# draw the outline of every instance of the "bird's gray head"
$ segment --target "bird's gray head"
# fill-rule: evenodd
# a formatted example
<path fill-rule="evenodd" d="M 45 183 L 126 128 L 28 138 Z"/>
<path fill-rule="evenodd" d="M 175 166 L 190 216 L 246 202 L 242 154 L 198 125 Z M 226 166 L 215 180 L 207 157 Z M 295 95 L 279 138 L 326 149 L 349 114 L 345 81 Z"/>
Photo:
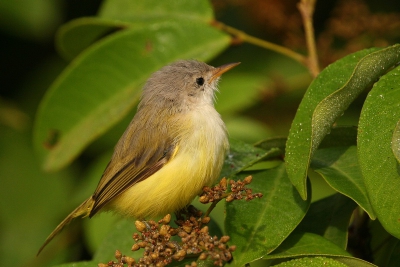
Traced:
<path fill-rule="evenodd" d="M 150 104 L 155 108 L 164 108 L 173 111 L 181 111 L 190 110 L 196 107 L 200 107 L 203 105 L 213 105 L 214 94 L 217 89 L 217 85 L 220 75 L 240 63 L 235 63 L 224 65 L 218 68 L 213 67 L 205 63 L 193 60 L 182 60 L 173 63 L 162 68 L 151 76 L 146 83 L 143 90 L 142 100 L 139 107 Z"/>

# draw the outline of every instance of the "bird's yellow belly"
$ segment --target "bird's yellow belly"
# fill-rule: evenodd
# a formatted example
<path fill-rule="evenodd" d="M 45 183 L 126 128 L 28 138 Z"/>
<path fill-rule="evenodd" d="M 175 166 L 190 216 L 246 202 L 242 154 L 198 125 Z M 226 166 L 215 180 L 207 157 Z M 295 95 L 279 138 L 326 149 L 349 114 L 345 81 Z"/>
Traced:
<path fill-rule="evenodd" d="M 174 212 L 183 208 L 192 201 L 195 196 L 199 194 L 204 186 L 213 184 L 217 178 L 221 169 L 224 157 L 224 153 L 213 160 L 210 158 L 212 151 L 201 149 L 196 154 L 180 153 L 178 151 L 176 156 L 162 168 L 150 177 L 136 184 L 123 193 L 110 203 L 120 213 L 125 216 L 143 219 L 152 218 Z"/>
<path fill-rule="evenodd" d="M 214 127 L 212 132 L 205 128 L 204 124 L 184 139 L 186 143 L 178 143 L 175 155 L 170 161 L 154 174 L 146 179 L 134 185 L 110 202 L 111 206 L 120 213 L 125 216 L 141 219 L 148 219 L 160 216 L 177 211 L 183 208 L 191 202 L 195 196 L 201 192 L 203 187 L 212 185 L 218 177 L 222 167 L 228 145 L 225 129 L 220 124 L 209 126 Z"/>

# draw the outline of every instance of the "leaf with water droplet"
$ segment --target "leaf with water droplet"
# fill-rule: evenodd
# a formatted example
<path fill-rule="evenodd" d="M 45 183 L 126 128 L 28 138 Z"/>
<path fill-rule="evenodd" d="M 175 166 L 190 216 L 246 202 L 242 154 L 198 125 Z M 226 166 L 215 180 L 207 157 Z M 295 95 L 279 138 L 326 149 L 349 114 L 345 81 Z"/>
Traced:
<path fill-rule="evenodd" d="M 400 238 L 400 169 L 398 153 L 399 153 L 399 140 L 400 96 L 400 67 L 396 67 L 380 79 L 374 86 L 367 97 L 362 110 L 359 123 L 358 136 L 358 156 L 361 170 L 363 175 L 368 197 L 379 221 L 386 230 L 395 237 Z"/>
<path fill-rule="evenodd" d="M 310 161 L 314 153 L 324 138 L 329 132 L 334 122 L 360 93 L 371 86 L 375 82 L 389 69 L 397 64 L 400 60 L 400 45 L 396 45 L 383 49 L 374 48 L 360 51 L 350 55 L 332 64 L 322 71 L 309 87 L 299 107 L 291 128 L 286 146 L 286 161 L 288 174 L 292 182 L 304 200 L 307 196 L 306 183 L 307 172 Z"/>
<path fill-rule="evenodd" d="M 392 151 L 398 162 L 400 163 L 400 119 L 397 123 L 396 127 L 393 133 L 392 140 Z"/>

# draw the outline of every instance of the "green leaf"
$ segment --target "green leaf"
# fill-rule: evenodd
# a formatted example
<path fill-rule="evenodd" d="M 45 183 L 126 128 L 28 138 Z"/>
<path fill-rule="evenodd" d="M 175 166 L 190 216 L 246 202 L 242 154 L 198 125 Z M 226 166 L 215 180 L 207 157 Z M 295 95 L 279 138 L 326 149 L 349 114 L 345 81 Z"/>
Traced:
<path fill-rule="evenodd" d="M 264 196 L 260 199 L 255 199 L 249 202 L 241 201 L 234 201 L 226 204 L 226 211 L 225 228 L 227 233 L 231 238 L 231 243 L 236 245 L 237 249 L 233 252 L 234 264 L 240 266 L 263 257 L 278 247 L 300 222 L 305 215 L 310 203 L 309 200 L 303 201 L 297 193 L 287 176 L 284 164 L 280 164 L 278 167 L 258 172 L 245 172 L 241 176 L 253 175 L 253 182 L 247 186 L 255 192 L 261 192 Z"/>
<path fill-rule="evenodd" d="M 396 264 L 400 262 L 400 240 L 392 236 L 384 236 L 384 242 L 380 241 L 378 245 L 377 253 L 374 253 L 374 263 L 378 265 L 379 266 L 396 266 Z M 376 236 L 377 232 L 374 231 L 373 232 Z"/>
<path fill-rule="evenodd" d="M 127 23 L 96 18 L 97 17 L 88 17 L 86 18 L 79 18 L 71 21 L 61 26 L 57 32 L 56 41 L 56 46 L 62 57 L 68 60 L 71 60 L 84 50 L 96 42 L 110 34 L 128 27 Z"/>
<path fill-rule="evenodd" d="M 332 188 L 354 200 L 357 204 L 367 212 L 371 219 L 375 219 L 376 217 L 368 197 L 366 188 L 364 184 L 363 177 L 358 161 L 357 152 L 357 147 L 353 146 L 348 147 L 333 147 L 321 149 L 318 149 L 313 158 L 310 166 L 313 170 L 321 175 Z"/>
<path fill-rule="evenodd" d="M 213 10 L 208 0 L 190 0 L 168 1 L 147 0 L 145 1 L 117 0 L 105 0 L 103 3 L 99 13 L 99 17 L 127 22 L 142 20 L 150 21 L 153 19 L 171 19 L 182 18 L 194 21 L 209 22 L 213 19 Z"/>
<path fill-rule="evenodd" d="M 198 260 L 196 261 L 197 265 L 197 267 L 211 267 L 215 266 L 214 264 L 214 260 L 213 260 L 208 257 L 206 260 Z"/>
<path fill-rule="evenodd" d="M 55 266 L 53 267 L 90 267 L 97 266 L 97 262 L 92 261 L 88 262 L 90 261 L 81 261 L 83 262 L 68 263 Z"/>
<path fill-rule="evenodd" d="M 308 267 L 313 266 L 317 267 L 322 266 L 336 266 L 359 267 L 378 267 L 371 263 L 362 260 L 357 258 L 348 257 L 334 256 L 328 256 L 324 257 L 306 257 L 285 262 L 277 265 L 272 266 L 287 267 L 303 267 L 301 266 Z"/>
<path fill-rule="evenodd" d="M 392 140 L 391 145 L 392 143 L 392 151 L 395 157 L 400 164 L 400 120 L 399 120 L 393 132 Z"/>
<path fill-rule="evenodd" d="M 119 30 L 136 28 L 145 26 L 158 24 L 163 21 L 174 21 L 181 24 L 197 22 L 208 23 L 213 19 L 212 9 L 207 1 L 200 0 L 194 1 L 168 1 L 164 2 L 146 1 L 139 1 L 113 0 L 111 1 L 104 1 L 98 17 L 90 17 L 75 19 L 63 25 L 58 32 L 56 42 L 57 47 L 61 55 L 68 60 L 72 59 L 85 49 L 97 41 L 106 36 Z"/>
<path fill-rule="evenodd" d="M 332 257 L 332 258 L 345 264 L 350 267 L 377 267 L 377 265 L 371 263 L 357 258 L 349 257 L 342 257 L 338 256 L 340 257 Z"/>
<path fill-rule="evenodd" d="M 112 260 L 116 260 L 114 254 L 117 249 L 120 250 L 123 255 L 129 256 L 135 258 L 139 258 L 143 254 L 143 250 L 139 250 L 135 252 L 131 252 L 131 247 L 135 242 L 132 238 L 132 233 L 137 232 L 133 220 L 124 219 L 119 221 L 108 234 L 104 240 L 102 244 L 97 250 L 93 257 L 93 261 L 97 263 L 106 263 Z"/>
<path fill-rule="evenodd" d="M 357 145 L 357 127 L 353 126 L 338 126 L 332 128 L 331 132 L 327 135 L 325 137 L 319 146 L 319 148 L 335 147 L 342 146 L 348 147 L 349 146 L 353 146 Z"/>
<path fill-rule="evenodd" d="M 273 266 L 282 267 L 318 267 L 322 266 L 327 267 L 347 267 L 347 265 L 333 259 L 324 257 L 303 257 L 305 258 L 301 258 L 288 261 L 280 264 L 279 264 Z"/>
<path fill-rule="evenodd" d="M 305 255 L 310 256 L 327 256 L 331 255 L 350 256 L 350 255 L 347 251 L 321 236 L 313 233 L 302 232 L 295 232 L 288 237 L 274 252 L 269 255 L 265 255 L 264 259 L 292 258 Z"/>
<path fill-rule="evenodd" d="M 316 202 L 312 203 L 305 217 L 296 229 L 295 232 L 307 232 L 320 235 L 333 243 L 342 249 L 346 249 L 347 245 L 348 229 L 351 217 L 356 206 L 356 204 L 350 199 L 340 194 L 336 194 L 320 200 Z"/>
<path fill-rule="evenodd" d="M 338 117 L 341 116 L 350 104 L 363 90 L 368 88 L 382 75 L 391 67 L 395 65 L 400 59 L 400 45 L 395 45 L 384 49 L 369 49 L 360 51 L 350 55 L 336 62 L 324 69 L 312 83 L 308 89 L 300 105 L 290 130 L 286 147 L 286 161 L 288 174 L 292 182 L 304 200 L 307 196 L 306 185 L 307 172 L 311 158 L 323 139 L 330 131 L 333 124 Z"/>
<path fill-rule="evenodd" d="M 351 126 L 340 126 L 332 128 L 331 133 L 327 135 L 321 143 L 320 148 L 342 146 L 347 146 L 356 145 L 357 141 L 357 127 Z M 265 150 L 269 150 L 274 148 L 278 148 L 280 150 L 277 153 L 270 156 L 268 158 L 277 156 L 285 154 L 285 150 L 287 139 L 286 137 L 273 137 L 258 142 L 253 146 L 261 148 Z"/>
<path fill-rule="evenodd" d="M 187 23 L 183 25 L 173 22 L 166 22 L 158 25 L 150 25 L 137 29 L 123 31 L 112 35 L 97 43 L 78 56 L 58 78 L 54 83 L 42 101 L 37 116 L 34 134 L 36 148 L 45 156 L 44 169 L 49 170 L 57 170 L 71 162 L 87 145 L 121 119 L 137 102 L 143 84 L 150 74 L 166 64 L 181 58 L 193 58 L 206 61 L 215 56 L 229 45 L 229 36 L 222 33 L 212 28 L 199 23 Z M 47 144 L 49 151 L 45 150 L 42 144 Z"/>
<path fill-rule="evenodd" d="M 252 166 L 256 163 L 262 160 L 271 155 L 275 154 L 279 150 L 276 148 L 272 148 L 268 150 L 261 149 L 237 140 L 230 139 L 230 150 L 227 156 L 222 169 L 220 177 L 231 177 L 244 170 Z"/>
<path fill-rule="evenodd" d="M 267 150 L 273 149 L 274 148 L 278 148 L 279 150 L 279 154 L 277 155 L 284 155 L 287 138 L 283 137 L 275 137 L 273 138 L 269 138 L 258 142 L 253 146 L 258 147 Z"/>
<path fill-rule="evenodd" d="M 393 152 L 392 142 L 394 133 L 400 117 L 400 67 L 397 67 L 382 78 L 375 85 L 368 95 L 361 113 L 358 132 L 358 156 L 368 195 L 374 210 L 380 222 L 387 231 L 400 239 L 400 182 L 399 163 Z"/>
<path fill-rule="evenodd" d="M 328 257 L 347 265 L 351 267 L 371 267 L 376 265 L 370 263 L 357 258 L 351 257 L 348 252 L 329 241 L 323 237 L 312 233 L 297 233 L 292 234 L 271 254 L 263 258 L 268 259 L 273 259 L 290 258 L 302 256 L 321 256 Z"/>

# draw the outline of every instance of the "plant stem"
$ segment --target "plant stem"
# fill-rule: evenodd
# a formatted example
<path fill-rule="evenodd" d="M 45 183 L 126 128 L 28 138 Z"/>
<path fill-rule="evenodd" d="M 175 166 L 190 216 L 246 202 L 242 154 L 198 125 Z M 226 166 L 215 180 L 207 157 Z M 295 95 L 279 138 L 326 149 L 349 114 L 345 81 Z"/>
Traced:
<path fill-rule="evenodd" d="M 209 217 L 209 216 L 211 212 L 215 207 L 217 204 L 221 199 L 220 200 L 212 202 L 212 204 L 210 206 L 207 210 L 205 214 L 204 213 L 204 217 Z"/>
<path fill-rule="evenodd" d="M 306 42 L 309 55 L 307 65 L 313 77 L 316 77 L 320 71 L 319 68 L 318 58 L 315 39 L 313 23 L 313 16 L 315 8 L 316 0 L 301 0 L 298 4 L 298 8 L 302 17 L 306 38 Z"/>
<path fill-rule="evenodd" d="M 282 46 L 263 40 L 247 34 L 244 32 L 237 29 L 224 24 L 218 21 L 213 21 L 212 24 L 214 27 L 228 33 L 237 38 L 241 41 L 245 42 L 268 49 L 287 56 L 291 58 L 308 67 L 308 61 L 306 57 L 292 50 Z"/>
<path fill-rule="evenodd" d="M 208 217 L 211 212 L 215 207 L 221 200 L 226 198 L 233 193 L 230 192 L 228 193 L 226 193 L 222 194 L 221 198 L 214 201 L 212 203 L 204 215 L 204 217 Z"/>

